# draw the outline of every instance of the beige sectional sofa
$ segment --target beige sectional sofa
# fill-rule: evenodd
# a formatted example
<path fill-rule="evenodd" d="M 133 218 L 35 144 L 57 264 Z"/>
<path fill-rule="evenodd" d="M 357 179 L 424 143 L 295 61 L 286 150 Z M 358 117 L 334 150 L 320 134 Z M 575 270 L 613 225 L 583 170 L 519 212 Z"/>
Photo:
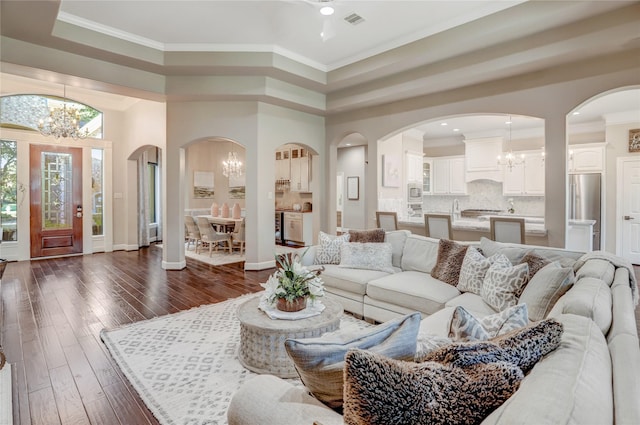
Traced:
<path fill-rule="evenodd" d="M 542 360 L 526 376 L 516 393 L 484 420 L 482 424 L 640 424 L 640 346 L 635 322 L 634 309 L 637 302 L 637 283 L 628 263 L 617 257 L 599 252 L 587 254 L 552 248 L 498 243 L 484 239 L 470 244 L 479 247 L 487 257 L 499 252 L 505 254 L 514 265 L 529 251 L 575 270 L 575 282 L 554 304 L 547 315 L 561 322 L 564 327 L 561 345 Z M 497 312 L 478 295 L 460 291 L 454 286 L 434 278 L 430 275 L 438 256 L 438 240 L 411 234 L 405 230 L 386 233 L 385 240 L 391 244 L 394 273 L 341 267 L 335 263 L 326 265 L 322 275 L 328 295 L 340 301 L 346 311 L 380 323 L 418 310 L 423 316 L 419 335 L 448 336 L 452 313 L 456 306 L 462 306 L 476 317 L 483 317 Z M 228 413 L 230 425 L 271 424 L 343 424 L 342 416 L 319 402 L 303 388 L 269 375 L 261 375 L 250 380 L 234 395 Z M 304 262 L 313 263 L 316 246 L 306 252 Z"/>

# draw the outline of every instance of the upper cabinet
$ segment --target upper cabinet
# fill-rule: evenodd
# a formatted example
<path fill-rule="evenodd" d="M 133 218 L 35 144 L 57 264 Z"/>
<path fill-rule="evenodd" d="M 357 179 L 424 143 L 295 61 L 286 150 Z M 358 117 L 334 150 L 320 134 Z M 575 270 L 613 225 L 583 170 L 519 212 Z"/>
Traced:
<path fill-rule="evenodd" d="M 275 176 L 276 180 L 291 180 L 290 161 L 290 157 L 291 151 L 288 149 L 283 149 L 276 151 L 275 156 L 276 161 L 275 166 Z"/>
<path fill-rule="evenodd" d="M 428 158 L 423 158 L 423 183 L 422 181 L 423 188 L 423 195 L 432 194 L 432 183 L 433 179 L 432 174 L 433 163 L 432 159 Z"/>
<path fill-rule="evenodd" d="M 423 184 L 423 155 L 419 153 L 415 153 L 407 152 L 406 155 L 407 172 L 406 176 L 407 180 L 407 183 L 416 183 Z"/>
<path fill-rule="evenodd" d="M 593 144 L 571 145 L 570 144 L 568 154 L 568 169 L 570 173 L 593 172 L 604 172 L 605 143 L 595 143 Z"/>
<path fill-rule="evenodd" d="M 290 170 L 291 180 L 290 191 L 309 192 L 309 178 L 310 166 L 308 149 L 301 148 L 292 148 L 291 151 Z"/>
<path fill-rule="evenodd" d="M 465 165 L 465 156 L 458 157 L 436 158 L 432 158 L 433 164 L 433 188 L 432 193 L 437 195 L 446 194 L 466 194 Z"/>
<path fill-rule="evenodd" d="M 464 141 L 465 145 L 466 171 L 466 176 L 465 178 L 467 182 L 480 179 L 488 179 L 500 182 L 502 181 L 502 171 L 497 161 L 497 157 L 502 154 L 502 145 L 503 141 L 502 137 L 491 137 L 487 138 L 469 139 Z"/>
<path fill-rule="evenodd" d="M 524 162 L 517 164 L 510 168 L 507 165 L 503 166 L 503 194 L 514 196 L 544 196 L 545 190 L 545 174 L 544 157 L 541 152 L 517 152 L 524 154 Z"/>

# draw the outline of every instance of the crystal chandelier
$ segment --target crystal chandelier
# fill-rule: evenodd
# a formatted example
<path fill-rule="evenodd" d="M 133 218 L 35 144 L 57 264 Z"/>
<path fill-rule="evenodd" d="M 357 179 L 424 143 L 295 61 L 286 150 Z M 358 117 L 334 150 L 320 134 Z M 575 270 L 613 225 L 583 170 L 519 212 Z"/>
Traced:
<path fill-rule="evenodd" d="M 38 128 L 41 134 L 45 136 L 53 135 L 57 139 L 61 137 L 65 138 L 70 137 L 74 139 L 85 139 L 88 135 L 88 130 L 79 128 L 80 119 L 78 110 L 74 107 L 67 104 L 66 93 L 66 86 L 64 86 L 64 96 L 62 106 L 58 106 L 50 108 L 48 117 L 39 120 Z"/>
<path fill-rule="evenodd" d="M 499 165 L 506 166 L 511 173 L 515 166 L 524 163 L 525 154 L 515 155 L 510 148 L 510 151 L 504 155 L 504 158 L 501 154 L 497 156 L 497 161 Z M 512 120 L 510 115 L 509 120 L 505 123 L 509 125 L 509 146 L 511 146 L 511 130 Z"/>
<path fill-rule="evenodd" d="M 223 161 L 223 176 L 230 178 L 239 178 L 242 174 L 242 162 L 238 160 L 237 153 L 233 151 L 228 152 L 228 157 L 226 161 Z"/>

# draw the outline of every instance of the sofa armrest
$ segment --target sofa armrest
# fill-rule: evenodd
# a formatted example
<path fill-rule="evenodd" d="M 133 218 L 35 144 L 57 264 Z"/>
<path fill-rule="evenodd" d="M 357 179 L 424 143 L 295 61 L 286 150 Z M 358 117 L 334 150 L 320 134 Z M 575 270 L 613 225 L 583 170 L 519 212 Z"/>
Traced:
<path fill-rule="evenodd" d="M 299 248 L 297 252 L 301 257 L 301 261 L 302 265 L 306 266 L 310 266 L 314 264 L 315 256 L 316 258 L 316 252 L 318 247 L 317 245 L 313 245 L 308 247 L 303 248 Z"/>
<path fill-rule="evenodd" d="M 281 379 L 271 375 L 259 375 L 248 380 L 232 397 L 227 413 L 228 425 L 263 425 L 267 424 L 290 425 L 311 425 L 315 422 L 325 425 L 343 425 L 343 417 L 310 395 L 304 387 L 297 387 Z"/>

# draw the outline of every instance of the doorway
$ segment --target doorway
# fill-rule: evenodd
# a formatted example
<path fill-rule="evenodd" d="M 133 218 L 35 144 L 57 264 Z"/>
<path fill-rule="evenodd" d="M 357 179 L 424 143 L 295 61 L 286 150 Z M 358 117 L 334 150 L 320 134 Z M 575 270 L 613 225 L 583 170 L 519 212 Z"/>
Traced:
<path fill-rule="evenodd" d="M 640 265 L 640 160 L 627 158 L 619 158 L 617 166 L 618 173 L 617 182 L 618 203 L 619 207 L 618 221 L 619 255 L 629 260 L 634 264 Z"/>
<path fill-rule="evenodd" d="M 30 145 L 30 224 L 31 258 L 77 254 L 82 253 L 83 246 L 82 241 L 83 211 L 82 202 L 82 149 L 43 145 Z"/>

